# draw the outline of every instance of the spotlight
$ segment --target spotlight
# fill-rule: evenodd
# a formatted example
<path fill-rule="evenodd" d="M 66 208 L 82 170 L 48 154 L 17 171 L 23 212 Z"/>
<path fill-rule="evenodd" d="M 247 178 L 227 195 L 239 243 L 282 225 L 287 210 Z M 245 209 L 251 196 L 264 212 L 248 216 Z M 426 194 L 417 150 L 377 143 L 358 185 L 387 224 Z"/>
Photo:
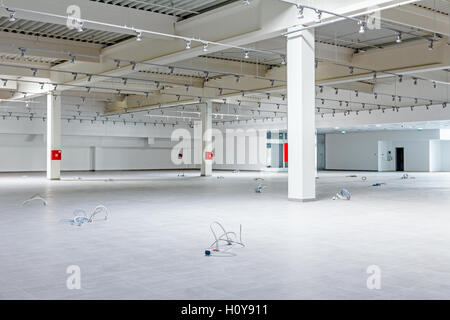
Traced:
<path fill-rule="evenodd" d="M 316 22 L 320 22 L 319 23 L 321 22 L 322 13 L 321 11 L 316 9 L 315 11 L 316 13 Z"/>
<path fill-rule="evenodd" d="M 375 70 L 373 73 L 373 79 L 376 79 L 377 77 L 377 73 Z"/>
<path fill-rule="evenodd" d="M 428 49 L 429 51 L 433 50 L 433 48 L 434 40 L 430 39 L 429 42 Z"/>
<path fill-rule="evenodd" d="M 203 52 L 207 52 L 208 50 L 208 43 L 206 42 L 204 43 L 203 44 Z"/>
<path fill-rule="evenodd" d="M 401 43 L 402 41 L 402 36 L 401 32 L 398 32 L 396 41 L 397 43 Z"/>
<path fill-rule="evenodd" d="M 319 86 L 319 89 L 320 93 L 323 93 L 323 86 Z"/>
<path fill-rule="evenodd" d="M 83 32 L 83 26 L 84 22 L 80 20 L 79 19 L 78 24 L 77 30 L 79 33 Z"/>
<path fill-rule="evenodd" d="M 209 72 L 205 71 L 204 74 L 205 81 L 208 82 L 209 80 Z"/>
<path fill-rule="evenodd" d="M 244 59 L 249 59 L 249 53 L 250 52 L 246 51 L 244 53 Z"/>
<path fill-rule="evenodd" d="M 304 7 L 299 5 L 297 5 L 298 14 L 297 17 L 299 19 L 303 19 L 304 17 L 304 13 L 303 15 L 304 9 Z"/>
<path fill-rule="evenodd" d="M 357 90 L 355 90 L 355 96 L 358 97 L 359 95 L 359 91 Z"/>
<path fill-rule="evenodd" d="M 88 82 L 90 82 L 92 78 L 92 74 L 89 74 L 88 77 Z"/>
<path fill-rule="evenodd" d="M 436 88 L 437 86 L 437 84 L 434 80 L 433 82 L 433 88 Z"/>
<path fill-rule="evenodd" d="M 44 83 L 40 83 L 40 89 L 43 90 L 44 88 Z"/>
<path fill-rule="evenodd" d="M 3 86 L 6 86 L 8 81 L 7 79 L 2 79 L 3 83 Z"/>
<path fill-rule="evenodd" d="M 116 64 L 116 68 L 120 68 L 121 61 L 118 59 L 114 59 L 114 61 Z"/>
<path fill-rule="evenodd" d="M 417 85 L 418 81 L 417 78 L 413 78 L 413 81 L 414 85 Z"/>
<path fill-rule="evenodd" d="M 337 95 L 339 91 L 338 88 L 335 88 L 335 94 Z"/>
<path fill-rule="evenodd" d="M 399 83 L 401 83 L 403 79 L 403 77 L 401 74 L 399 77 Z"/>
<path fill-rule="evenodd" d="M 37 73 L 37 69 L 33 68 L 31 70 L 33 74 L 33 77 L 35 77 Z"/>
<path fill-rule="evenodd" d="M 73 80 L 76 80 L 78 76 L 78 73 L 74 72 L 72 72 L 73 78 Z"/>
<path fill-rule="evenodd" d="M 136 40 L 137 42 L 141 42 L 142 40 L 142 31 L 136 31 Z"/>
<path fill-rule="evenodd" d="M 362 21 L 361 20 L 358 24 L 360 25 L 359 32 L 360 34 L 364 34 L 365 32 L 365 23 Z"/>
<path fill-rule="evenodd" d="M 282 65 L 286 65 L 286 56 L 282 55 L 281 56 L 281 63 Z"/>
<path fill-rule="evenodd" d="M 21 47 L 19 49 L 21 52 L 20 56 L 23 57 L 24 57 L 26 49 Z"/>
<path fill-rule="evenodd" d="M 376 93 L 374 93 L 374 99 L 377 99 L 378 98 L 378 94 Z"/>
<path fill-rule="evenodd" d="M 126 78 L 122 78 L 123 82 L 123 85 L 126 86 L 127 84 L 128 79 Z"/>
<path fill-rule="evenodd" d="M 9 17 L 8 21 L 10 22 L 14 22 L 16 21 L 16 17 L 15 16 L 16 12 L 14 10 L 8 9 L 6 10 L 9 11 Z"/>
<path fill-rule="evenodd" d="M 353 75 L 354 73 L 354 67 L 349 67 L 349 71 L 350 75 Z"/>

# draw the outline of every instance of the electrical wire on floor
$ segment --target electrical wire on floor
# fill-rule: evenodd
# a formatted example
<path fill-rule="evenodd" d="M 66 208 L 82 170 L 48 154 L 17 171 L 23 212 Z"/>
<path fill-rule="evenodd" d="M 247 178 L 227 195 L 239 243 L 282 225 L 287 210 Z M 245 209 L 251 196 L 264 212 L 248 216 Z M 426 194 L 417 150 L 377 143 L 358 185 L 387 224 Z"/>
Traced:
<path fill-rule="evenodd" d="M 374 187 L 379 187 L 383 185 L 386 185 L 386 183 L 376 183 L 371 185 Z"/>
<path fill-rule="evenodd" d="M 230 251 L 236 246 L 245 247 L 245 245 L 242 241 L 242 226 L 240 224 L 239 241 L 236 232 L 230 232 L 226 231 L 222 224 L 216 221 L 210 225 L 211 231 L 215 240 L 205 251 L 205 256 L 228 257 L 236 256 L 237 254 Z M 218 236 L 219 232 L 218 234 L 214 229 L 214 225 L 220 228 L 222 233 Z"/>
<path fill-rule="evenodd" d="M 334 200 L 338 200 L 336 199 L 345 200 L 350 200 L 351 198 L 351 193 L 346 189 L 342 189 L 331 199 Z"/>
<path fill-rule="evenodd" d="M 254 189 L 255 194 L 256 193 L 262 193 L 263 189 L 266 188 L 267 188 L 267 186 L 260 184 Z"/>
<path fill-rule="evenodd" d="M 94 210 L 90 216 L 87 215 L 86 211 L 79 209 L 75 210 L 73 214 L 74 216 L 73 218 L 69 219 L 63 219 L 63 222 L 67 222 L 73 225 L 81 226 L 86 223 L 92 223 L 96 221 L 105 220 L 109 219 L 108 218 L 109 212 L 107 208 L 102 205 L 98 205 Z M 103 218 L 98 218 L 99 215 L 103 215 Z"/>
<path fill-rule="evenodd" d="M 47 201 L 42 197 L 38 194 L 36 194 L 31 197 L 23 202 L 22 205 L 23 206 L 24 206 L 29 203 L 34 201 L 38 201 L 42 202 L 44 206 L 47 206 Z"/>

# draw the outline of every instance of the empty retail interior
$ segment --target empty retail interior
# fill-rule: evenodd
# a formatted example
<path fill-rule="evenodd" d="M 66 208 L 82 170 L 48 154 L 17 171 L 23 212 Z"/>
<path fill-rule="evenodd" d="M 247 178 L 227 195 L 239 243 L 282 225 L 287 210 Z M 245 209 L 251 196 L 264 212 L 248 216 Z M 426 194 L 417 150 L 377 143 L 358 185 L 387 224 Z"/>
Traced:
<path fill-rule="evenodd" d="M 387 299 L 446 298 L 450 289 L 448 242 L 450 175 L 450 2 L 446 0 L 379 0 L 368 8 L 367 1 L 291 1 L 285 0 L 213 1 L 149 0 L 133 1 L 66 0 L 54 1 L 3 0 L 0 9 L 0 240 L 0 299 Z M 68 266 L 78 266 L 83 274 L 81 288 L 67 289 Z M 367 288 L 368 270 L 377 265 L 383 274 L 382 289 Z"/>

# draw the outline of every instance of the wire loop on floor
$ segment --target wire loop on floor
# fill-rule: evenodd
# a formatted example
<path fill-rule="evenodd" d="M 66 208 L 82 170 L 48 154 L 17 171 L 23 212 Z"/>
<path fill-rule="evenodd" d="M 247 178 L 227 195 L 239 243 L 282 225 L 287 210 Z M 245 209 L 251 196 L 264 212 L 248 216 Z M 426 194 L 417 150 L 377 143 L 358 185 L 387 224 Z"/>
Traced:
<path fill-rule="evenodd" d="M 210 246 L 210 247 L 205 250 L 205 255 L 210 256 L 225 257 L 236 256 L 236 254 L 230 251 L 237 245 L 242 247 L 246 247 L 245 246 L 242 241 L 242 226 L 240 224 L 239 241 L 236 232 L 227 232 L 221 223 L 215 221 L 210 225 L 210 229 L 212 233 L 215 240 Z M 221 229 L 220 231 L 222 232 L 219 236 L 214 229 L 214 225 Z"/>

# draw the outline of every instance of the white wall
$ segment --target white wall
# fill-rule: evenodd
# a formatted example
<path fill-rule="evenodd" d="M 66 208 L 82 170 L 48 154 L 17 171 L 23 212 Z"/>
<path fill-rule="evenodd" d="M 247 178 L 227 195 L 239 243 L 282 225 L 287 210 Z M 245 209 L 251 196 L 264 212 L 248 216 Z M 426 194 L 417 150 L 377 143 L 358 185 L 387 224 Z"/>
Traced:
<path fill-rule="evenodd" d="M 450 171 L 450 140 L 431 140 L 430 143 L 430 171 L 436 171 L 434 172 L 445 171 Z"/>
<path fill-rule="evenodd" d="M 115 124 L 115 126 L 110 123 L 103 124 L 99 123 L 95 124 L 74 122 L 68 123 L 63 123 L 62 149 L 63 153 L 61 167 L 63 171 L 94 170 L 131 170 L 154 169 L 174 169 L 178 167 L 171 162 L 170 153 L 173 144 L 170 140 L 170 134 L 173 129 L 152 126 Z M 29 171 L 46 171 L 46 149 L 45 122 L 37 120 L 31 121 L 23 119 L 0 120 L 0 172 Z"/>
<path fill-rule="evenodd" d="M 422 131 L 404 130 L 401 131 L 378 131 L 338 134 L 326 134 L 326 169 L 331 170 L 370 170 L 377 171 L 379 166 L 379 152 L 386 151 L 388 147 L 392 147 L 393 161 L 395 161 L 395 147 L 405 147 L 405 170 L 410 171 L 429 171 L 429 145 L 428 140 L 435 139 L 439 139 L 439 130 L 426 130 Z M 386 144 L 384 148 L 379 149 L 379 141 L 392 141 L 392 145 Z M 381 168 L 387 169 L 383 164 Z"/>

